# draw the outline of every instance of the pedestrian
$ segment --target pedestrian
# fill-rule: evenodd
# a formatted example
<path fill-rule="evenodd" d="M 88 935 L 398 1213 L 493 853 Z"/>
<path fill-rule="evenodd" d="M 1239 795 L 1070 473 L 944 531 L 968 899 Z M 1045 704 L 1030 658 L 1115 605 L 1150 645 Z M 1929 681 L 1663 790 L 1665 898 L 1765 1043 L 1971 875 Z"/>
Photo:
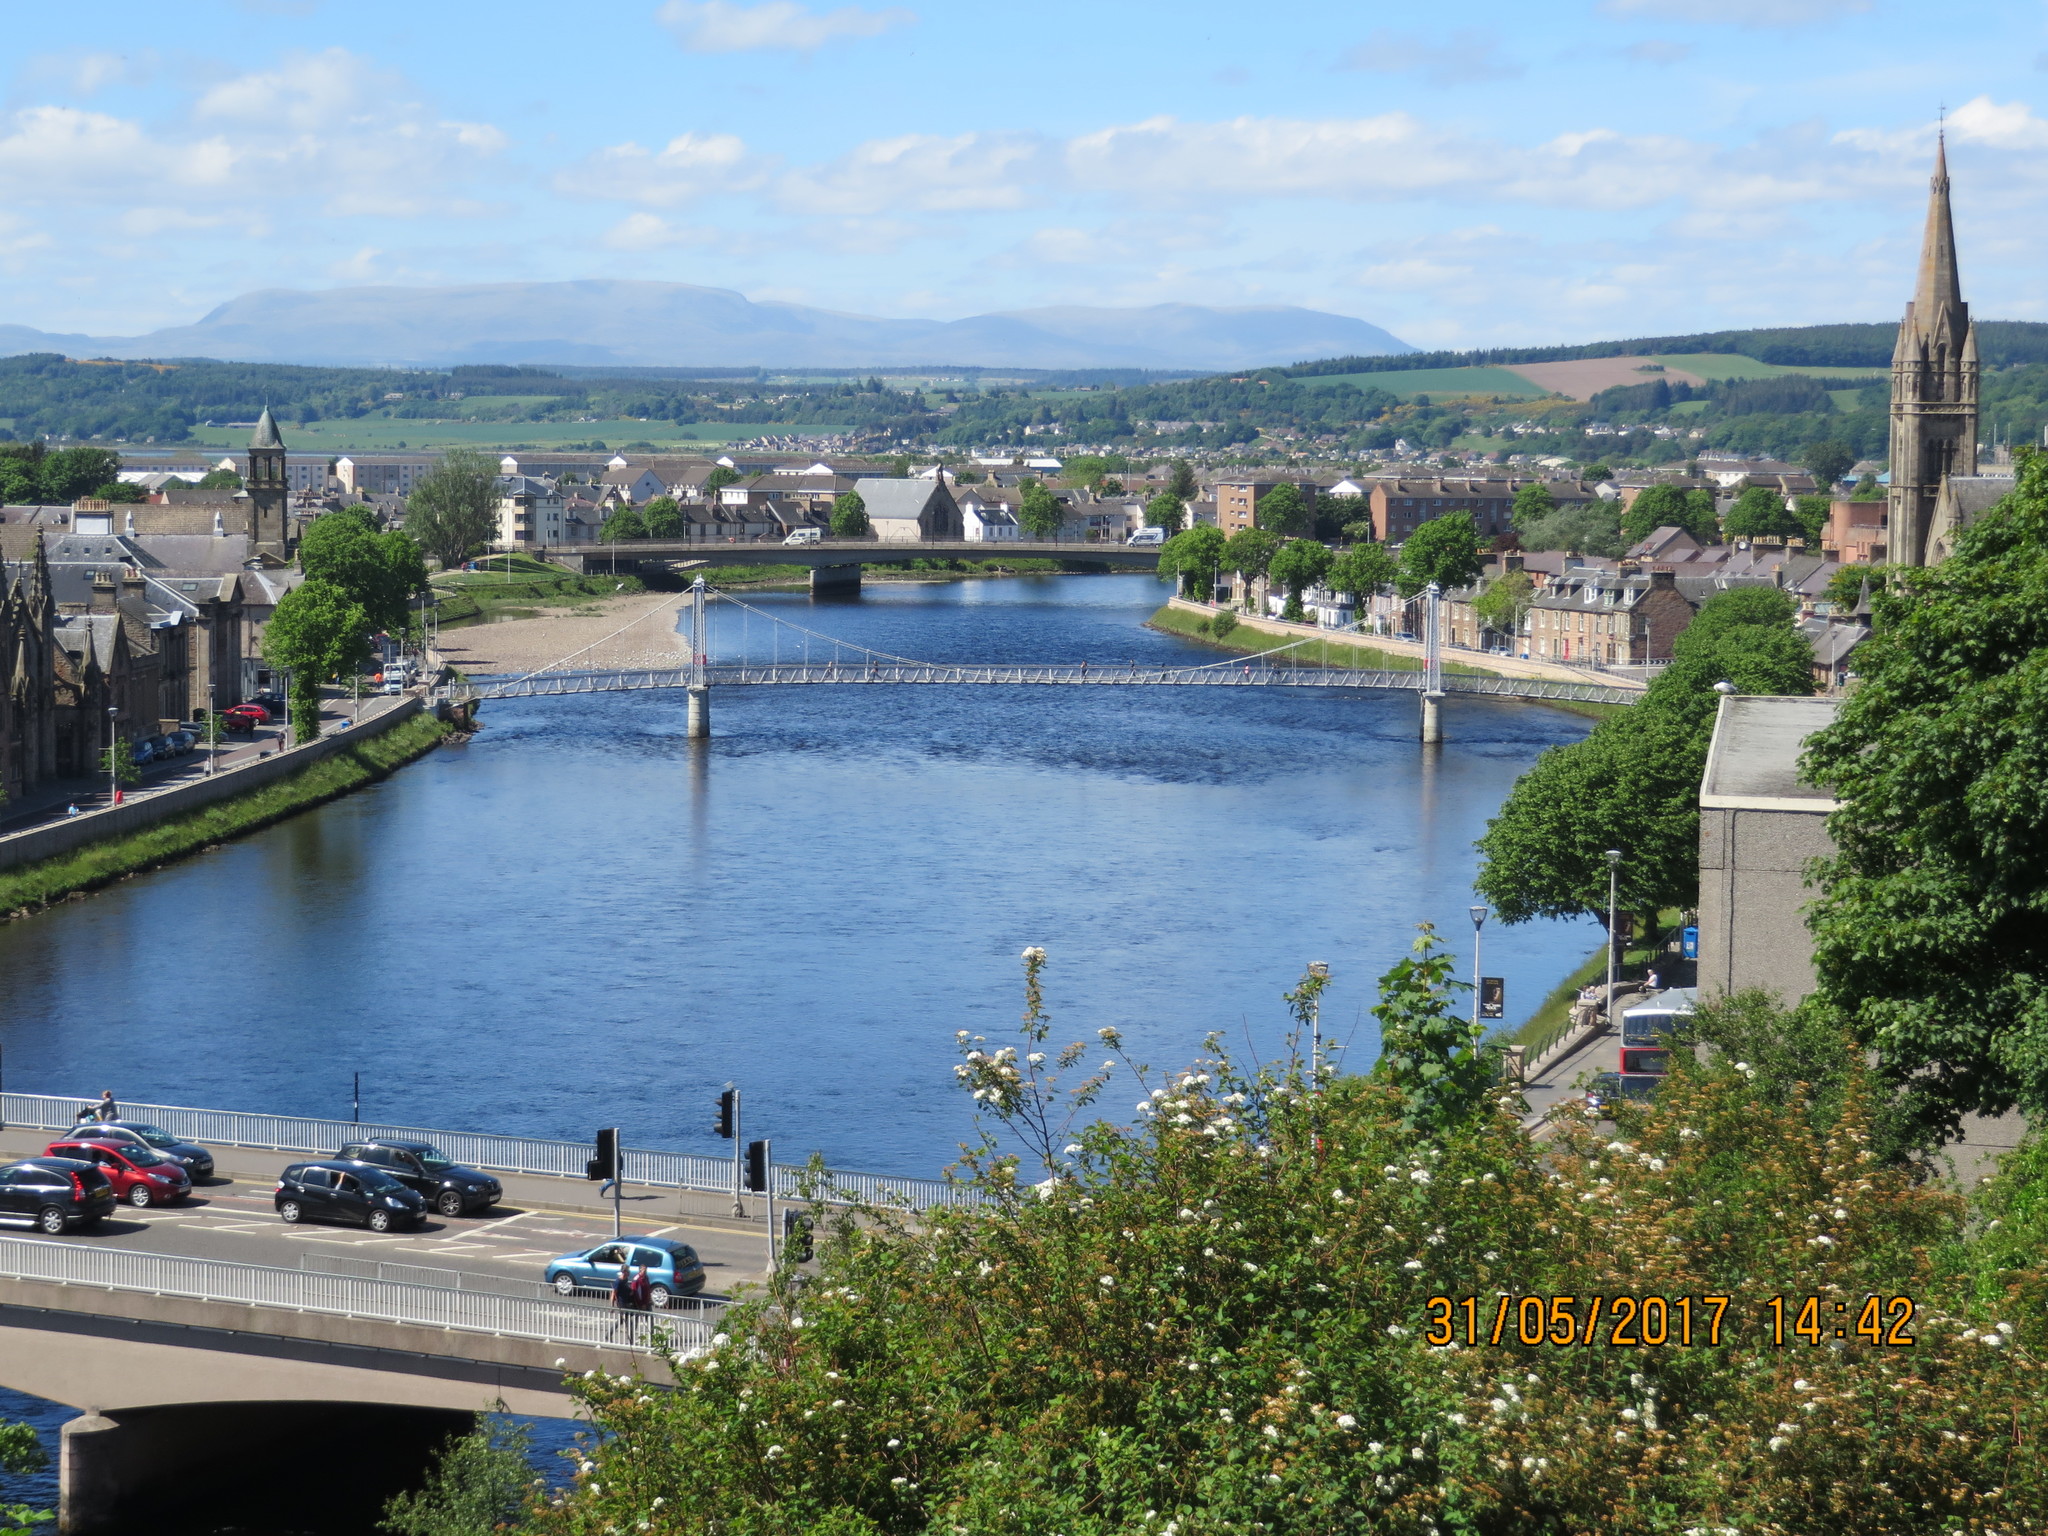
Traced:
<path fill-rule="evenodd" d="M 80 808 L 75 801 L 67 804 L 66 816 L 69 817 L 77 816 L 81 814 Z"/>
<path fill-rule="evenodd" d="M 634 1287 L 630 1266 L 621 1263 L 611 1291 L 612 1305 L 619 1310 L 633 1310 L 635 1305 L 633 1292 Z"/>
<path fill-rule="evenodd" d="M 643 1260 L 638 1267 L 631 1284 L 633 1306 L 636 1310 L 647 1311 L 653 1310 L 651 1284 L 647 1266 Z"/>
<path fill-rule="evenodd" d="M 114 1122 L 120 1118 L 120 1109 L 110 1089 L 103 1091 L 99 1102 L 95 1109 L 95 1116 L 102 1123 Z"/>
<path fill-rule="evenodd" d="M 74 1127 L 96 1122 L 96 1111 L 94 1105 L 80 1105 L 74 1117 Z"/>

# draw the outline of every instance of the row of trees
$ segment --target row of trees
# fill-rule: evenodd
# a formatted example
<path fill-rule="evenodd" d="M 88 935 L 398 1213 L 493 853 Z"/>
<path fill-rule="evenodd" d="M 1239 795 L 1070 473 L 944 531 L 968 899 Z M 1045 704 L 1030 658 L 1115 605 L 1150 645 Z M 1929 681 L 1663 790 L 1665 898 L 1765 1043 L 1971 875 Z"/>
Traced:
<path fill-rule="evenodd" d="M 1300 622 L 1306 615 L 1300 599 L 1308 588 L 1319 585 L 1363 601 L 1391 587 L 1404 598 L 1418 595 L 1434 582 L 1445 591 L 1466 586 L 1479 577 L 1484 565 L 1481 541 L 1469 513 L 1437 518 L 1418 527 L 1402 545 L 1398 561 L 1382 544 L 1358 543 L 1338 553 L 1316 539 L 1284 537 L 1264 527 L 1247 528 L 1227 537 L 1213 525 L 1200 525 L 1172 536 L 1161 549 L 1159 574 L 1178 578 L 1181 595 L 1208 602 L 1223 570 L 1237 572 L 1246 610 L 1250 611 L 1249 586 L 1262 577 L 1287 592 L 1283 617 Z"/>

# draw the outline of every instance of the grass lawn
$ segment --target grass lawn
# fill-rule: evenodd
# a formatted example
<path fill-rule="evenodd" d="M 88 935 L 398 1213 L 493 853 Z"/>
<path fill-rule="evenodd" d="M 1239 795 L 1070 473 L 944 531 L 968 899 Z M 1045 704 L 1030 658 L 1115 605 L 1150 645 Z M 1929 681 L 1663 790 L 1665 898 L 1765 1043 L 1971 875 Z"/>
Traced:
<path fill-rule="evenodd" d="M 1424 393 L 1434 396 L 1497 395 L 1509 398 L 1540 398 L 1551 392 L 1504 367 L 1477 366 L 1308 377 L 1297 381 L 1308 388 L 1326 388 L 1339 383 L 1349 383 L 1361 389 L 1379 389 L 1406 399 Z"/>
<path fill-rule="evenodd" d="M 564 444 L 600 441 L 614 451 L 630 443 L 651 442 L 660 449 L 686 452 L 708 445 L 765 436 L 819 436 L 847 431 L 844 426 L 749 422 L 708 422 L 679 425 L 663 421 L 611 420 L 580 422 L 499 422 L 406 420 L 371 416 L 354 420 L 332 419 L 308 424 L 282 423 L 281 433 L 296 452 L 427 450 L 464 446 L 490 450 L 550 450 Z M 193 427 L 189 443 L 198 447 L 247 448 L 248 428 Z"/>
<path fill-rule="evenodd" d="M 1746 356 L 1733 354 L 1656 355 L 1652 361 L 1712 380 L 1748 380 L 1799 374 L 1820 378 L 1875 380 L 1888 377 L 1883 368 L 1818 366 L 1812 367 L 1796 367 L 1768 364 Z"/>

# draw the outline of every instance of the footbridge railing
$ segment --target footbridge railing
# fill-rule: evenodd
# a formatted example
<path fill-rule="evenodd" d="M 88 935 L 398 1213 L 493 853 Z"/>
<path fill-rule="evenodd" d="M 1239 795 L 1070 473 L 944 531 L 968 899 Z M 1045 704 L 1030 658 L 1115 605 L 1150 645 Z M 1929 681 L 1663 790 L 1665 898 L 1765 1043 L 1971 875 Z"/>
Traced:
<path fill-rule="evenodd" d="M 494 1171 L 581 1179 L 592 1152 L 591 1143 L 415 1127 L 385 1122 L 355 1122 L 248 1112 L 123 1102 L 123 1117 L 204 1145 L 234 1146 L 327 1157 L 346 1143 L 379 1136 L 430 1142 L 457 1162 Z M 906 1178 L 830 1169 L 820 1181 L 819 1197 L 920 1210 L 978 1204 L 974 1191 L 938 1178 Z M 624 1175 L 628 1184 L 717 1193 L 733 1191 L 734 1171 L 732 1159 L 628 1147 L 623 1152 Z M 0 1126 L 58 1131 L 71 1129 L 77 1110 L 97 1096 L 69 1097 L 8 1092 L 0 1095 Z M 810 1177 L 807 1169 L 778 1164 L 774 1192 L 778 1199 L 802 1199 Z"/>

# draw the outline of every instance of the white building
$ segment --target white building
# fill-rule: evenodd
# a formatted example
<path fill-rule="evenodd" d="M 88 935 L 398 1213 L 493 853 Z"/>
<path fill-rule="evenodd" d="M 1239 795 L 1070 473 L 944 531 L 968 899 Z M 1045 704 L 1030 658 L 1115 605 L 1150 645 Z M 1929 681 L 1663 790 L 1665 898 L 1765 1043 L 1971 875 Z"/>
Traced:
<path fill-rule="evenodd" d="M 506 476 L 499 479 L 498 528 L 497 543 L 502 547 L 518 549 L 543 548 L 568 543 L 564 499 L 553 481 L 531 476 Z"/>

